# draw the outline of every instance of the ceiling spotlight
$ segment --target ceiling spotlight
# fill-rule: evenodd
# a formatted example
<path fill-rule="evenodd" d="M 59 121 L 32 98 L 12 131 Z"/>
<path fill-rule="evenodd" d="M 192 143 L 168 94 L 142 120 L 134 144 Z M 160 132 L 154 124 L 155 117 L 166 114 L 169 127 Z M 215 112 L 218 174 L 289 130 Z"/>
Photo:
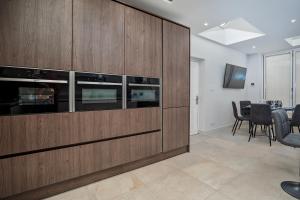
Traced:
<path fill-rule="evenodd" d="M 298 20 L 294 19 L 293 19 L 292 18 L 291 23 L 294 23 Z"/>
<path fill-rule="evenodd" d="M 209 25 L 206 21 L 204 24 L 204 26 L 208 26 Z"/>
<path fill-rule="evenodd" d="M 173 3 L 173 0 L 162 0 L 165 2 L 171 4 Z"/>
<path fill-rule="evenodd" d="M 256 46 L 253 45 L 252 48 L 255 49 L 256 49 Z"/>

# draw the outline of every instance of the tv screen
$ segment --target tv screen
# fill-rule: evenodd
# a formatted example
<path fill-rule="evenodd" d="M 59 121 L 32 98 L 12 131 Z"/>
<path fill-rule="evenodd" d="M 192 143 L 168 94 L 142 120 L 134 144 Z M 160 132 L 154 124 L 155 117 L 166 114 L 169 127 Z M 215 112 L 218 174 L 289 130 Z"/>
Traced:
<path fill-rule="evenodd" d="M 242 88 L 244 88 L 246 76 L 247 68 L 245 68 L 229 64 L 226 64 L 225 74 L 224 77 L 223 88 L 244 89 Z"/>

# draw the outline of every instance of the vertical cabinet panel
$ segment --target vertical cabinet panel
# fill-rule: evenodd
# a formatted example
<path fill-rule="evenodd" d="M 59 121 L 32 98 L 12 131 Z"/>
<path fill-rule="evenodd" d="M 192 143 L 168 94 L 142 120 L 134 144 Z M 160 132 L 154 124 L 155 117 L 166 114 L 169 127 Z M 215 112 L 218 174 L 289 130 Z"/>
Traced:
<path fill-rule="evenodd" d="M 71 68 L 72 31 L 72 0 L 28 0 L 24 1 L 16 0 L 2 0 L 0 8 L 0 65 L 25 66 L 42 68 L 57 69 L 70 70 Z"/>
<path fill-rule="evenodd" d="M 190 47 L 189 42 L 189 29 L 167 21 L 163 21 L 163 107 L 165 108 L 176 107 L 189 106 L 189 61 L 190 63 L 189 50 Z"/>
<path fill-rule="evenodd" d="M 126 6 L 125 13 L 125 74 L 132 75 L 154 77 L 161 77 L 162 57 L 162 20 L 158 18 L 137 10 Z"/>
<path fill-rule="evenodd" d="M 161 131 L 147 134 L 120 139 L 73 147 L 50 151 L 0 160 L 0 198 L 2 198 L 30 190 L 78 177 L 99 171 L 144 158 L 160 153 L 162 151 L 161 146 Z"/>
<path fill-rule="evenodd" d="M 74 27 L 73 38 L 73 60 L 74 70 L 79 71 L 94 72 L 118 74 L 123 74 L 124 72 L 124 6 L 113 1 L 109 0 L 74 0 L 73 23 Z"/>
<path fill-rule="evenodd" d="M 187 107 L 182 107 L 180 108 L 175 108 L 163 109 L 163 150 L 164 152 L 176 149 L 182 147 L 187 146 L 189 142 L 189 108 Z"/>

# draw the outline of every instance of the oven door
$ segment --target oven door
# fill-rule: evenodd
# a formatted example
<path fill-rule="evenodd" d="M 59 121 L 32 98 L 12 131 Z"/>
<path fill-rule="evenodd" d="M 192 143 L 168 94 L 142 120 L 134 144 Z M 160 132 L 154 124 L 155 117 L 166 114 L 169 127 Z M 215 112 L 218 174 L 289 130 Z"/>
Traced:
<path fill-rule="evenodd" d="M 160 86 L 158 85 L 137 84 L 132 84 L 130 82 L 127 86 L 127 108 L 134 108 L 153 107 L 159 107 L 160 105 Z"/>
<path fill-rule="evenodd" d="M 69 89 L 68 85 L 68 81 L 60 80 L 24 79 L 12 78 L 0 78 L 0 89 L 3 95 L 0 96 L 0 115 L 12 115 L 27 114 L 42 113 L 65 112 L 69 112 L 69 97 L 68 93 Z"/>
<path fill-rule="evenodd" d="M 77 81 L 76 83 L 75 98 L 75 110 L 78 111 L 84 111 L 103 110 L 122 109 L 122 83 L 115 83 L 95 82 L 81 81 Z"/>

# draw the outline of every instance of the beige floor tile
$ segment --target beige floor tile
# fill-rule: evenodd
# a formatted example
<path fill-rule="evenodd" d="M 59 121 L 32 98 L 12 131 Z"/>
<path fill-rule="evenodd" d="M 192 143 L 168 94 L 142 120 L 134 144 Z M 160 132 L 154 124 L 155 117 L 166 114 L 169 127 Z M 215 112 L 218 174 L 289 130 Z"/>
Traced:
<path fill-rule="evenodd" d="M 164 161 L 147 166 L 133 171 L 131 173 L 133 174 L 140 180 L 144 183 L 147 184 L 152 182 L 158 179 L 166 176 L 171 173 L 175 173 L 178 172 L 178 169 L 169 164 L 169 163 L 168 159 L 167 161 Z"/>
<path fill-rule="evenodd" d="M 177 173 L 172 173 L 167 176 L 160 179 L 148 185 L 147 185 L 152 193 L 156 195 L 157 199 L 166 200 L 203 200 L 209 196 L 211 194 L 215 192 L 215 190 L 211 187 L 199 181 L 199 180 L 187 175 L 186 173 L 180 172 L 175 172 Z"/>
<path fill-rule="evenodd" d="M 49 198 L 46 200 L 97 200 L 95 194 L 89 191 L 88 191 L 86 187 L 82 187 L 80 188 L 63 193 Z"/>
<path fill-rule="evenodd" d="M 184 168 L 184 172 L 185 172 L 191 176 L 196 178 L 214 188 L 215 189 L 219 189 L 225 184 L 226 184 L 239 175 L 239 172 L 233 170 L 227 167 L 223 166 L 216 162 L 210 161 L 205 161 L 198 164 L 185 169 Z"/>
<path fill-rule="evenodd" d="M 141 187 L 145 184 L 135 175 L 131 173 L 126 173 L 107 179 L 91 184 L 87 186 L 87 190 L 91 193 L 93 193 L 97 200 L 107 200 L 116 197 L 120 195 L 131 191 Z"/>
<path fill-rule="evenodd" d="M 219 192 L 215 193 L 211 195 L 206 199 L 204 200 L 232 200 L 230 198 Z"/>

